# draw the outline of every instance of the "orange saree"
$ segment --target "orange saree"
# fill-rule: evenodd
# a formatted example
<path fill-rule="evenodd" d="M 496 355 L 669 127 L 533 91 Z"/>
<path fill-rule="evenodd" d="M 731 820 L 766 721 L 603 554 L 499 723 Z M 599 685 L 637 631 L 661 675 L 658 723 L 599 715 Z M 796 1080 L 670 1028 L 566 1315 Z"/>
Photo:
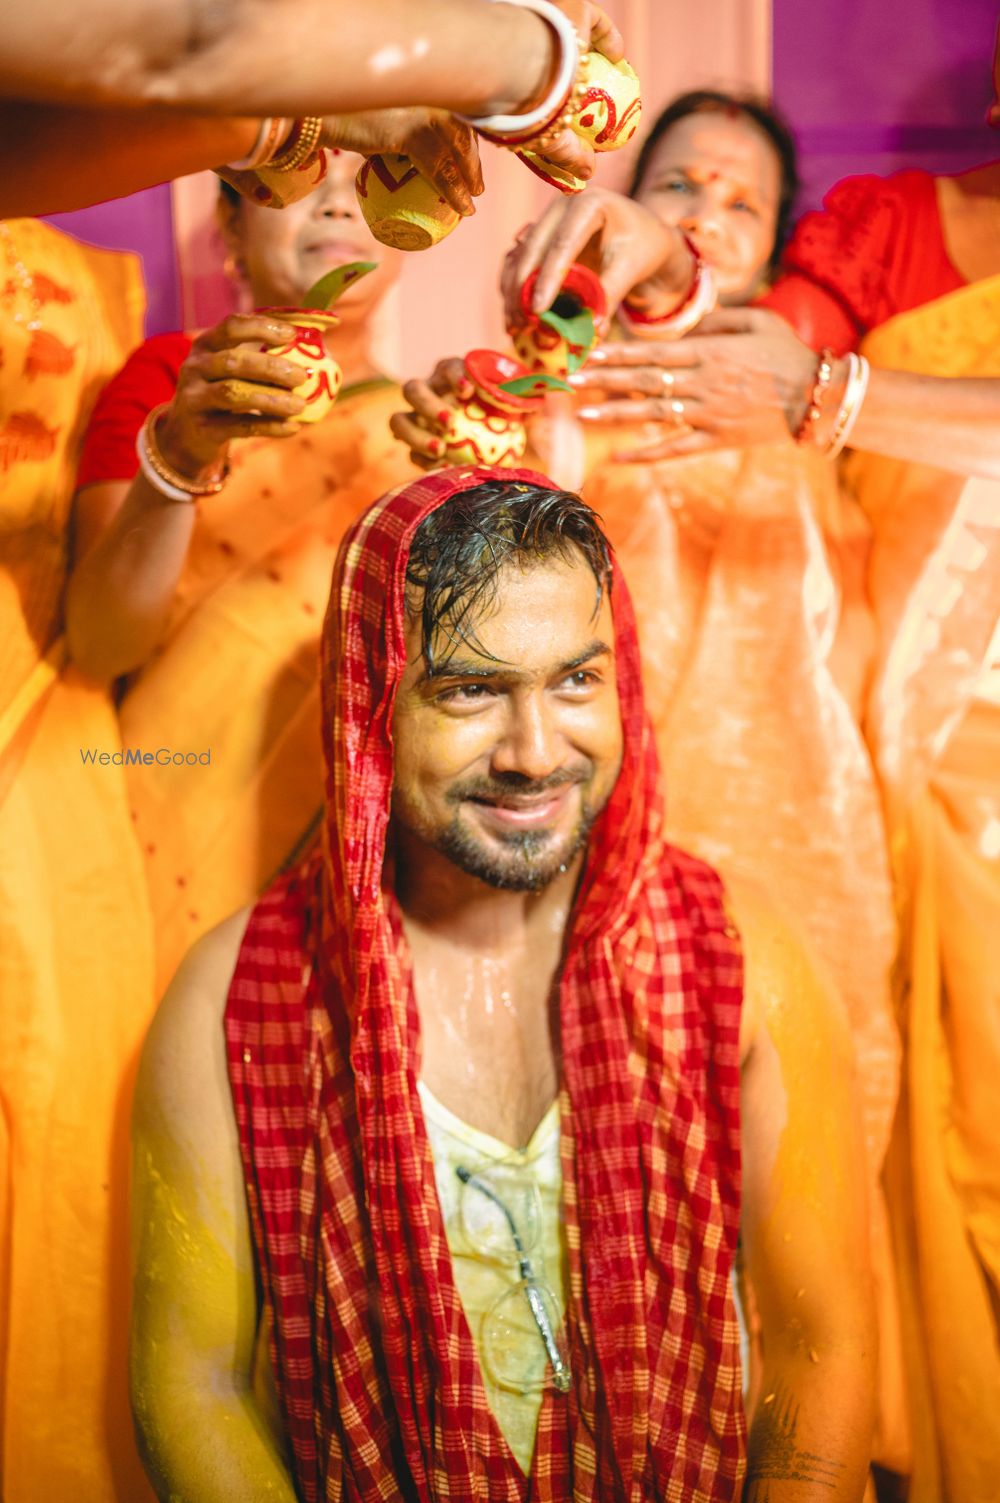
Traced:
<path fill-rule="evenodd" d="M 868 709 L 867 730 L 885 795 L 903 937 L 898 972 L 898 1008 L 907 1049 L 902 1102 L 890 1163 L 889 1187 L 901 1267 L 912 1270 L 905 1292 L 914 1420 L 914 1464 L 910 1503 L 984 1503 L 996 1497 L 1000 1460 L 1000 1127 L 995 1091 L 1000 1072 L 1000 968 L 996 941 L 1000 912 L 1000 485 L 858 453 L 850 461 L 849 476 L 875 530 L 869 584 L 879 633 L 878 669 Z M 889 321 L 865 339 L 864 352 L 878 365 L 939 375 L 1000 376 L 1000 277 L 978 282 Z"/>
<path fill-rule="evenodd" d="M 152 1005 L 152 952 L 141 862 L 129 819 L 121 767 L 82 761 L 82 749 L 111 756 L 120 746 L 114 708 L 107 695 L 63 667 L 61 608 L 69 552 L 68 523 L 78 443 L 96 392 L 140 336 L 143 297 L 137 260 L 84 247 L 38 221 L 22 220 L 0 225 L 0 685 L 0 1492 L 6 1503 L 70 1498 L 76 1503 L 140 1502 L 150 1496 L 135 1450 L 127 1398 L 127 1110 L 123 1105 L 126 1083 Z"/>
<path fill-rule="evenodd" d="M 156 942 L 157 989 L 162 992 L 189 946 L 215 923 L 254 898 L 293 856 L 318 815 L 322 799 L 316 647 L 337 547 L 347 524 L 379 494 L 413 474 L 406 451 L 388 433 L 388 416 L 400 405 L 398 388 L 387 381 L 346 388 L 328 419 L 283 442 L 250 439 L 236 448 L 226 489 L 204 503 L 164 641 L 148 664 L 130 682 L 120 710 L 123 740 L 128 748 L 195 755 L 201 762 L 134 765 L 127 770 L 130 802 L 145 860 Z"/>

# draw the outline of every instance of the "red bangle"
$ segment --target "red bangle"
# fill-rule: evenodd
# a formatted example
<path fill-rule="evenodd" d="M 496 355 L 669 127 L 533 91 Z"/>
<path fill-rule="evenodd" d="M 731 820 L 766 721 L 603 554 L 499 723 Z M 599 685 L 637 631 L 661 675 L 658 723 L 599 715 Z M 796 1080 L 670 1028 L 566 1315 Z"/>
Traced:
<path fill-rule="evenodd" d="M 660 333 L 678 338 L 691 331 L 715 305 L 717 298 L 717 287 L 713 271 L 702 258 L 690 238 L 682 232 L 682 237 L 694 260 L 695 274 L 690 288 L 681 304 L 665 315 L 652 315 L 634 307 L 627 298 L 623 300 L 619 310 L 626 324 L 654 335 Z"/>

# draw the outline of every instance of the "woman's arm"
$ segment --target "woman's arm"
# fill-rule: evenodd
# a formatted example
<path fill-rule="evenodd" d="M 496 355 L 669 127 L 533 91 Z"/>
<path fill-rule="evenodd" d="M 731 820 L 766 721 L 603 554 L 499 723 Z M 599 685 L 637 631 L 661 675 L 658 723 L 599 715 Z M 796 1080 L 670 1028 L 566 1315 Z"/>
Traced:
<path fill-rule="evenodd" d="M 590 403 L 579 412 L 583 420 L 600 424 L 663 423 L 662 437 L 636 457 L 651 460 L 790 440 L 802 421 L 816 371 L 817 356 L 778 315 L 763 310 L 731 309 L 711 314 L 696 333 L 681 340 L 607 345 L 593 352 L 589 365 L 572 382 L 588 389 Z M 851 437 L 851 447 L 907 461 L 932 465 L 959 474 L 1000 480 L 1000 378 L 935 377 L 899 371 L 872 369 L 868 391 Z M 815 432 L 819 445 L 829 436 L 847 380 L 847 362 L 838 360 Z M 663 395 L 653 395 L 656 379 L 663 384 Z"/>
<path fill-rule="evenodd" d="M 66 212 L 124 195 L 245 156 L 256 139 L 260 123 L 257 119 L 184 116 L 162 109 L 141 112 L 46 105 L 16 101 L 0 102 L 0 218 Z"/>
<path fill-rule="evenodd" d="M 324 144 L 367 153 L 405 150 L 459 212 L 471 213 L 471 195 L 482 191 L 477 154 L 467 126 L 428 119 L 433 110 L 473 114 L 522 111 L 547 92 L 554 62 L 553 29 L 532 11 L 484 0 L 423 0 L 418 12 L 405 0 L 377 0 L 353 13 L 350 29 L 335 31 L 327 12 L 317 19 L 320 0 L 307 0 L 293 8 L 233 0 L 232 13 L 212 12 L 220 27 L 248 13 L 246 24 L 218 33 L 192 19 L 190 46 L 175 33 L 187 13 L 151 0 L 142 8 L 131 7 L 102 46 L 102 13 L 89 10 L 85 29 L 31 12 L 31 27 L 19 36 L 20 19 L 9 6 L 0 25 L 0 90 L 14 96 L 0 106 L 0 217 L 72 210 L 240 158 L 253 146 L 261 116 L 325 113 Z M 553 0 L 568 12 L 590 44 L 614 57 L 623 55 L 620 34 L 590 0 Z M 547 154 L 579 177 L 593 171 L 593 151 L 566 130 Z M 105 26 L 120 0 L 103 0 Z M 135 52 L 135 66 L 121 74 L 122 57 Z M 58 11 L 58 0 L 39 0 L 43 11 Z M 156 25 L 163 33 L 162 49 L 155 48 Z"/>
<path fill-rule="evenodd" d="M 138 668 L 151 654 L 162 634 L 187 554 L 196 518 L 196 504 L 169 500 L 139 473 L 132 481 L 110 481 L 81 488 L 75 500 L 74 522 L 76 560 L 67 589 L 66 622 L 70 657 L 86 675 L 103 682 Z M 260 351 L 259 344 L 291 339 L 291 328 L 258 315 L 234 315 L 196 340 L 180 372 L 176 393 L 158 429 L 157 444 L 168 465 L 192 482 L 208 479 L 222 466 L 232 437 L 287 437 L 298 431 L 293 419 L 304 405 L 292 388 L 302 379 L 302 368 Z"/>
<path fill-rule="evenodd" d="M 471 0 L 373 0 L 351 8 L 347 17 L 327 0 L 199 0 L 178 7 L 174 0 L 95 0 L 83 12 L 61 0 L 39 0 L 34 6 L 6 5 L 0 25 L 0 89 L 10 97 L 93 105 L 165 105 L 207 114 L 300 115 L 414 105 L 433 106 L 460 113 L 515 112 L 544 91 L 550 74 L 554 43 L 552 29 L 536 14 L 517 5 Z M 561 6 L 601 48 L 620 55 L 620 38 L 597 7 L 582 0 L 561 0 Z"/>
<path fill-rule="evenodd" d="M 197 117 L 154 108 L 142 112 L 0 101 L 0 218 L 66 212 L 129 194 L 187 174 L 220 167 L 249 153 L 257 138 L 261 121 L 251 118 Z M 368 155 L 388 151 L 405 153 L 460 214 L 472 213 L 472 197 L 483 190 L 476 137 L 466 124 L 445 112 L 416 107 L 325 116 L 320 144 Z"/>
<path fill-rule="evenodd" d="M 851 437 L 851 447 L 911 462 L 923 463 L 964 475 L 1000 480 L 1000 378 L 957 378 L 935 377 L 897 371 L 872 370 L 868 393 Z"/>

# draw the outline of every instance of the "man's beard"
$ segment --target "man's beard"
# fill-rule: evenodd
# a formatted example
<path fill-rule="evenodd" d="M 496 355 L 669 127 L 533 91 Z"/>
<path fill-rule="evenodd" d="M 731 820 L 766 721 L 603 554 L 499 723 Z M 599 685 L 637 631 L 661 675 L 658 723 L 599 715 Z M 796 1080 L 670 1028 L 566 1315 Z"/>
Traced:
<path fill-rule="evenodd" d="M 561 773 L 536 781 L 513 774 L 508 777 L 494 777 L 459 786 L 449 791 L 448 800 L 458 805 L 449 825 L 429 836 L 427 832 L 419 832 L 429 845 L 466 873 L 499 890 L 540 892 L 568 867 L 585 846 L 597 813 L 587 801 L 585 779 L 571 774 Z M 493 833 L 489 842 L 463 822 L 460 805 L 471 799 L 492 799 L 514 794 L 526 799 L 573 783 L 581 784 L 580 814 L 570 834 L 555 838 L 545 829 Z"/>

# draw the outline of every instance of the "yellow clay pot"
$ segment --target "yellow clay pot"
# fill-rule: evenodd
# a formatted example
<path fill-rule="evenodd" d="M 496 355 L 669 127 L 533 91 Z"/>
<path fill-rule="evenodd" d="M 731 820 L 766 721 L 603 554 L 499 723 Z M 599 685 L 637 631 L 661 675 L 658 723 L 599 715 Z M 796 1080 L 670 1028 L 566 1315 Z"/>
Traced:
<path fill-rule="evenodd" d="M 631 65 L 625 59 L 613 64 L 602 54 L 592 50 L 585 59 L 583 73 L 585 91 L 569 122 L 570 128 L 597 152 L 613 151 L 624 147 L 634 136 L 641 119 L 640 82 Z"/>
<path fill-rule="evenodd" d="M 374 237 L 382 243 L 406 251 L 422 250 L 437 244 L 457 227 L 461 217 L 440 195 L 435 187 L 421 176 L 405 155 L 386 154 L 367 158 L 358 173 L 355 185 L 361 211 Z"/>
<path fill-rule="evenodd" d="M 338 363 L 327 352 L 324 343 L 324 334 L 338 325 L 339 319 L 330 311 L 272 308 L 263 311 L 295 326 L 295 339 L 288 345 L 261 345 L 262 350 L 303 367 L 307 373 L 294 392 L 305 399 L 306 407 L 293 420 L 303 424 L 321 421 L 332 409 L 343 381 L 343 373 Z"/>

